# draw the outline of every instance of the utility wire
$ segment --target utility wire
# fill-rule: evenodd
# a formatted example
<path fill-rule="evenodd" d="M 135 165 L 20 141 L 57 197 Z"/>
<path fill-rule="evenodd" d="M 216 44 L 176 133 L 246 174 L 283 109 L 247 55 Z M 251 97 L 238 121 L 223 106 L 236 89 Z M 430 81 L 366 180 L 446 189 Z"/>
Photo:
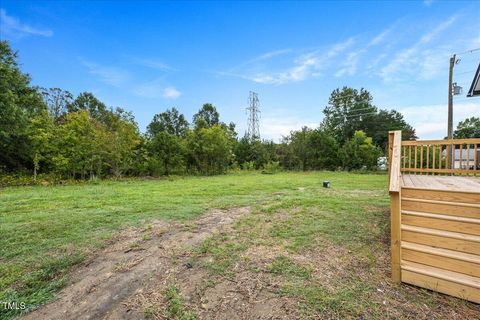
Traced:
<path fill-rule="evenodd" d="M 462 55 L 475 52 L 478 51 L 480 51 L 480 48 L 477 48 L 469 50 L 463 52 L 457 53 L 456 52 L 457 57 L 458 55 Z"/>
<path fill-rule="evenodd" d="M 370 112 L 368 113 L 358 114 L 339 116 L 333 116 L 329 118 L 331 118 L 339 120 L 347 118 L 358 117 L 360 117 L 372 115 L 376 115 L 379 113 L 374 112 Z"/>
<path fill-rule="evenodd" d="M 461 75 L 465 74 L 472 73 L 476 72 L 476 70 L 472 70 L 463 72 L 457 73 L 455 73 L 455 76 Z"/>
<path fill-rule="evenodd" d="M 474 102 L 471 100 L 476 99 L 480 99 L 480 96 L 476 96 L 478 97 L 471 97 L 459 99 L 455 99 L 453 100 L 457 102 L 466 101 L 470 101 Z"/>

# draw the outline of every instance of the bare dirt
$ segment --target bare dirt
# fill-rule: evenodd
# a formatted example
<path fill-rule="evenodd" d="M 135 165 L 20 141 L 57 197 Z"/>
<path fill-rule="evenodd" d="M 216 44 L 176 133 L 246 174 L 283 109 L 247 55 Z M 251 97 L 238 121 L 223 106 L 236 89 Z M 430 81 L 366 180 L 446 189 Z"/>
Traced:
<path fill-rule="evenodd" d="M 181 262 L 182 254 L 212 235 L 227 230 L 240 216 L 249 213 L 249 208 L 235 208 L 228 210 L 217 210 L 206 213 L 197 219 L 186 223 L 168 223 L 160 221 L 153 222 L 147 229 L 130 228 L 119 234 L 111 244 L 73 272 L 71 284 L 61 291 L 56 300 L 26 315 L 23 319 L 141 319 L 145 317 L 143 310 L 131 307 L 133 301 L 141 296 L 143 289 L 152 281 L 162 279 L 166 281 L 180 268 L 186 269 Z M 189 275 L 187 280 L 193 282 L 202 275 Z"/>
<path fill-rule="evenodd" d="M 305 302 L 294 296 L 281 294 L 288 277 L 269 272 L 269 267 L 280 257 L 287 257 L 297 264 L 311 271 L 311 278 L 302 280 L 305 287 L 316 283 L 333 295 L 349 284 L 374 287 L 358 297 L 358 304 L 367 306 L 361 317 L 347 316 L 347 318 L 406 319 L 476 319 L 480 313 L 478 306 L 411 286 L 403 285 L 399 286 L 391 284 L 388 239 L 388 233 L 366 249 L 366 254 L 352 252 L 349 248 L 330 242 L 319 236 L 312 248 L 301 252 L 291 252 L 285 248 L 287 244 L 278 239 L 272 240 L 268 232 L 272 225 L 272 219 L 280 221 L 299 211 L 295 207 L 287 211 L 280 210 L 273 216 L 250 214 L 250 208 L 233 208 L 226 210 L 215 210 L 206 213 L 196 219 L 182 223 L 171 223 L 156 221 L 143 228 L 128 228 L 117 235 L 108 246 L 73 271 L 71 283 L 60 292 L 56 300 L 26 315 L 24 319 L 185 319 L 168 315 L 169 304 L 165 292 L 172 284 L 176 287 L 183 304 L 182 308 L 196 315 L 196 319 L 216 320 L 253 319 L 334 319 L 345 318 L 319 301 L 315 310 L 305 313 Z M 198 248 L 203 241 L 215 235 L 225 236 L 225 243 L 247 244 L 226 272 L 212 273 L 207 266 L 218 263 L 211 252 L 198 254 Z M 254 224 L 242 224 L 243 218 L 250 219 Z"/>

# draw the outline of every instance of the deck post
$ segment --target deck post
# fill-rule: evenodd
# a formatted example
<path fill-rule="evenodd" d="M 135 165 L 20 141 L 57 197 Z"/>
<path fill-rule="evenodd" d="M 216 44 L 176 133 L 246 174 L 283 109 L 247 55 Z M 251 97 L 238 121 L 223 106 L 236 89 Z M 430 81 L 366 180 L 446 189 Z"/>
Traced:
<path fill-rule="evenodd" d="M 389 131 L 388 136 L 388 178 L 390 183 L 391 166 L 392 164 L 393 143 L 394 135 L 394 131 Z"/>
<path fill-rule="evenodd" d="M 392 279 L 394 283 L 401 283 L 401 267 L 400 263 L 401 259 L 401 254 L 400 256 L 401 248 L 400 246 L 401 242 L 401 223 L 400 206 L 401 208 L 400 199 L 400 192 L 391 193 L 390 197 L 391 205 L 390 204 L 391 214 L 391 259 L 392 263 L 391 267 L 392 275 Z"/>
<path fill-rule="evenodd" d="M 389 182 L 390 204 L 391 242 L 391 261 L 392 279 L 394 283 L 401 283 L 401 202 L 400 170 L 401 152 L 401 131 L 389 131 Z"/>

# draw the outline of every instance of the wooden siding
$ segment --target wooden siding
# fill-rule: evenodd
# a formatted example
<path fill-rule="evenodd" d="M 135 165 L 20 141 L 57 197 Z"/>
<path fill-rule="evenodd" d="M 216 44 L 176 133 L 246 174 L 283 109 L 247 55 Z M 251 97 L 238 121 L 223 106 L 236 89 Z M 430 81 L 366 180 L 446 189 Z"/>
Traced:
<path fill-rule="evenodd" d="M 393 141 L 398 131 L 389 133 L 390 182 L 392 237 L 392 279 L 396 282 L 404 282 L 478 303 L 480 303 L 480 177 L 462 177 L 457 175 L 445 176 L 438 176 L 430 174 L 459 174 L 451 168 L 441 151 L 460 146 L 465 147 L 468 153 L 477 151 L 480 140 L 422 141 L 405 141 L 398 145 Z M 461 174 L 477 174 L 477 168 L 465 171 Z M 395 148 L 401 149 L 401 156 L 395 159 Z M 400 164 L 400 170 L 394 163 Z M 399 185 L 397 190 L 395 184 Z"/>

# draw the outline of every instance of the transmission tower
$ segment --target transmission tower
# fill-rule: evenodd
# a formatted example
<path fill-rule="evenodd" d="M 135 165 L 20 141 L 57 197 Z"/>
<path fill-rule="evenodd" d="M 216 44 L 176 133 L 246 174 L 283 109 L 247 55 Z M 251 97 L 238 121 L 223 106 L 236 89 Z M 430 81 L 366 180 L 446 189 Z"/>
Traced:
<path fill-rule="evenodd" d="M 249 106 L 245 109 L 248 115 L 248 119 L 247 138 L 250 140 L 260 139 L 259 122 L 260 116 L 259 103 L 258 94 L 254 92 L 250 91 L 249 93 L 248 104 Z"/>

